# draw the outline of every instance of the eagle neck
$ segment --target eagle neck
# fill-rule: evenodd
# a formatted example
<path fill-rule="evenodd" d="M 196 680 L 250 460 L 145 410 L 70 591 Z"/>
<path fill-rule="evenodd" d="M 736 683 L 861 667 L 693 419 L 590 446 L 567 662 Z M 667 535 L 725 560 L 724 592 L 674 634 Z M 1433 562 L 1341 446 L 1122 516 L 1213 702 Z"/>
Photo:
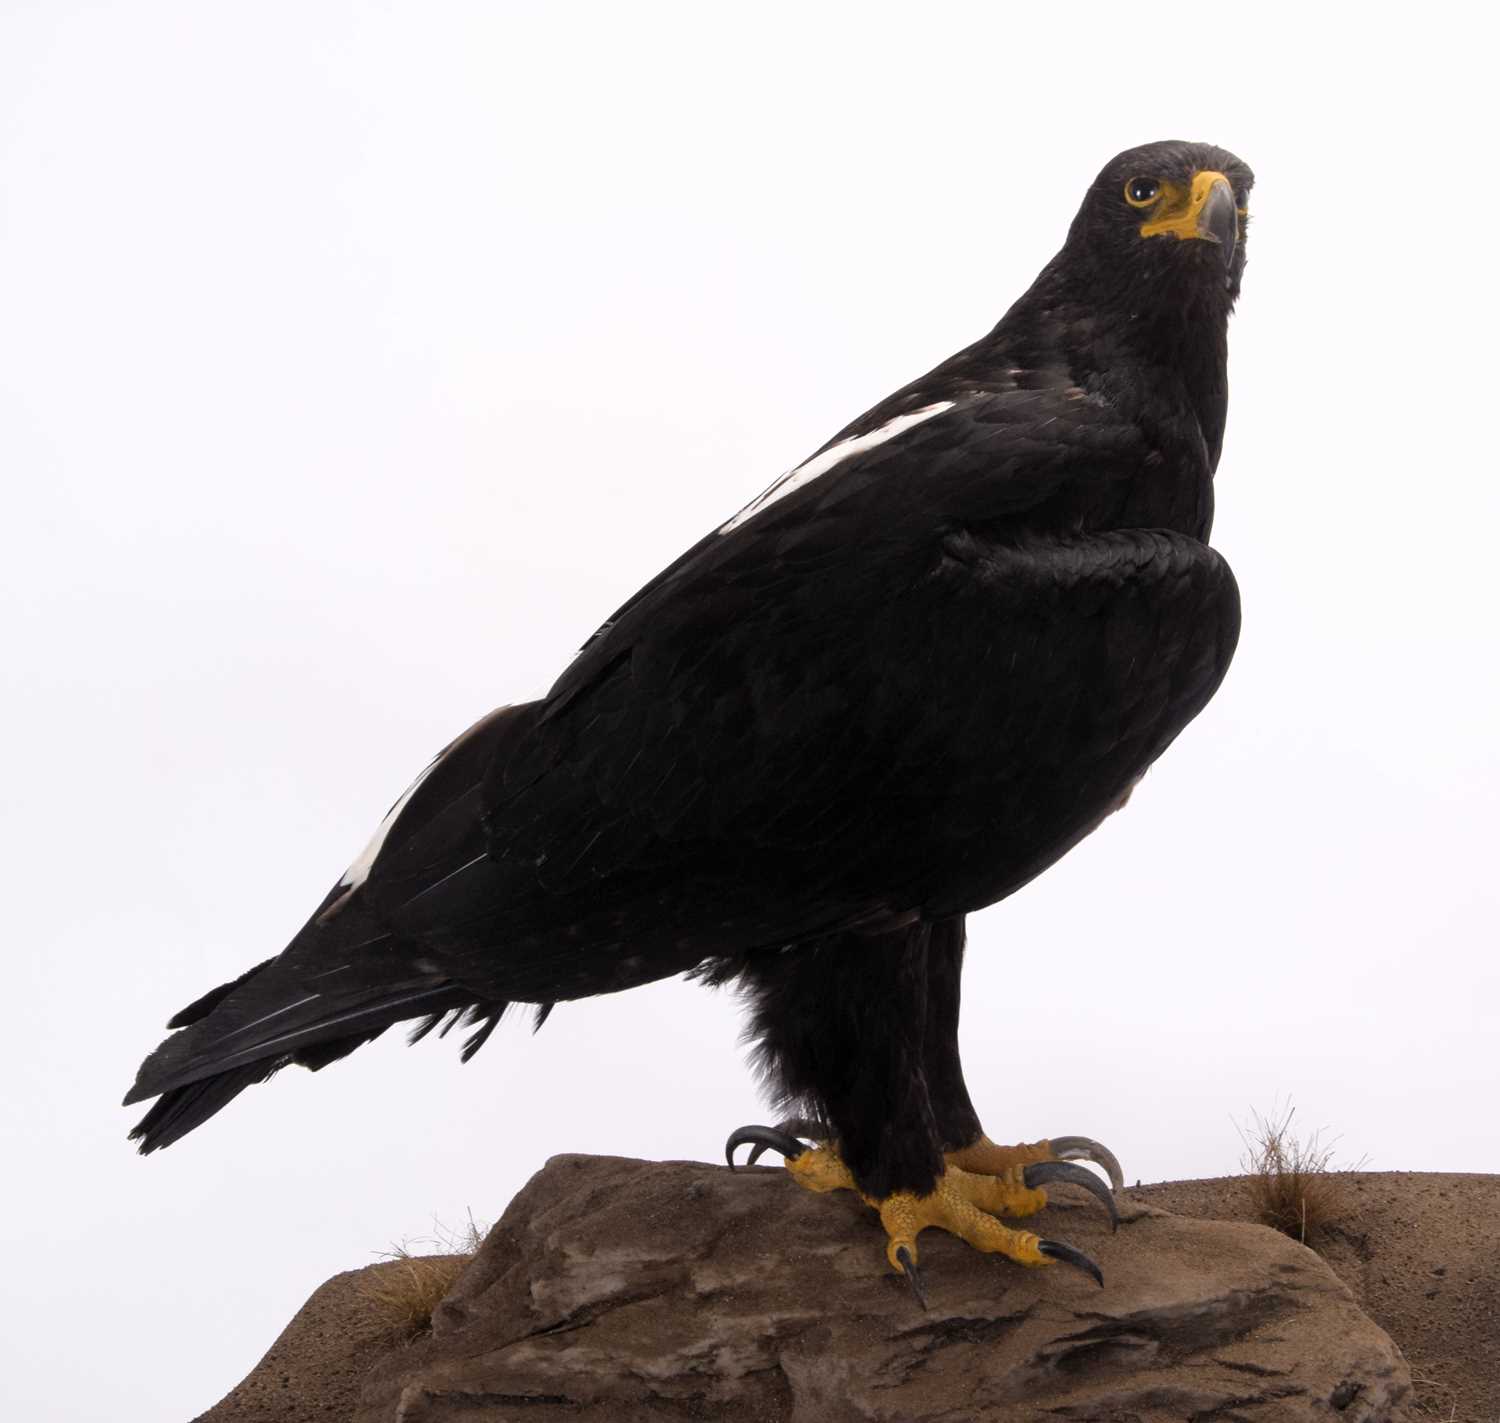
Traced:
<path fill-rule="evenodd" d="M 1227 414 L 1227 327 L 1232 301 L 1223 293 L 1205 289 L 1183 295 L 1181 289 L 1126 288 L 1096 281 L 1083 282 L 1063 267 L 1060 253 L 989 335 L 990 360 L 1027 368 L 1064 367 L 1075 385 L 1107 392 L 1124 408 L 1151 424 L 1189 417 L 1201 433 L 1211 471 L 1217 466 Z"/>

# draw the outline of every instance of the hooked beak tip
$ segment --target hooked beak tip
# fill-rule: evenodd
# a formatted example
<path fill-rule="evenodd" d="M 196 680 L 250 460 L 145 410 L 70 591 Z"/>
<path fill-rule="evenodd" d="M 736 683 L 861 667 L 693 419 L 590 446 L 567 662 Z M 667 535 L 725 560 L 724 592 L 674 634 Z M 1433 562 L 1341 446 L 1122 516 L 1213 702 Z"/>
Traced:
<path fill-rule="evenodd" d="M 1214 184 L 1198 215 L 1197 228 L 1200 236 L 1218 243 L 1221 247 L 1225 268 L 1232 265 L 1239 240 L 1239 216 L 1233 192 L 1226 180 L 1219 179 Z"/>

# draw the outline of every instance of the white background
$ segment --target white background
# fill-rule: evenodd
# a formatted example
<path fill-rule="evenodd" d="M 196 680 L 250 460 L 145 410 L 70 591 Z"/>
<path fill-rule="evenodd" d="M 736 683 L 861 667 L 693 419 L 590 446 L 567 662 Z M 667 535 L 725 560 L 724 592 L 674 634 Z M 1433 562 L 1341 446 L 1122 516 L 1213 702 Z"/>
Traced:
<path fill-rule="evenodd" d="M 1234 1124 L 1282 1099 L 1375 1169 L 1497 1171 L 1495 527 L 1495 161 L 1484 43 L 1443 8 L 1302 10 L 1274 27 L 1232 7 L 916 7 L 7 3 L 0 7 L 0 468 L 3 472 L 4 1177 L 6 1416 L 186 1420 L 232 1386 L 320 1280 L 440 1221 L 490 1220 L 551 1152 L 716 1158 L 728 1129 L 765 1116 L 741 1057 L 733 997 L 675 983 L 560 1008 L 537 1038 L 513 1021 L 464 1069 L 449 1043 L 385 1040 L 315 1078 L 290 1071 L 160 1157 L 134 1158 L 118 1101 L 169 1012 L 282 945 L 430 754 L 490 706 L 539 694 L 596 622 L 664 563 L 871 403 L 987 329 L 1056 248 L 1089 180 L 1115 150 L 1165 136 L 1217 141 L 1258 169 L 1249 273 L 1232 333 L 1232 405 L 1215 534 L 1244 590 L 1244 640 L 1222 693 L 1106 827 L 1032 887 L 974 921 L 963 1038 L 969 1079 L 995 1137 L 1087 1131 L 1115 1146 L 1132 1181 L 1233 1172 L 1242 1149 Z"/>

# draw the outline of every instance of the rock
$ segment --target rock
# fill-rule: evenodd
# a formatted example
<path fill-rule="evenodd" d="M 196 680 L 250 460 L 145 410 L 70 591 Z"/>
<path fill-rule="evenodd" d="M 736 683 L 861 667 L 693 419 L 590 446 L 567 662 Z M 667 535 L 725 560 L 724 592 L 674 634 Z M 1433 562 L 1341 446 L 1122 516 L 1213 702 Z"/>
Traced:
<path fill-rule="evenodd" d="M 1132 1423 L 1192 1419 L 1372 1423 L 1394 1417 L 1411 1384 L 1401 1352 L 1315 1254 L 1265 1227 L 1185 1218 L 1126 1202 L 1117 1236 L 1096 1206 L 1066 1189 L 1033 1225 L 1092 1254 L 1105 1271 L 1106 1289 L 1062 1265 L 1027 1271 L 931 1230 L 920 1241 L 930 1310 L 919 1309 L 904 1282 L 885 1267 L 877 1219 L 850 1194 L 814 1197 L 776 1168 L 730 1172 L 710 1165 L 562 1155 L 548 1162 L 518 1195 L 434 1317 L 431 1337 L 378 1359 L 367 1377 L 356 1418 L 362 1423 L 478 1423 L 482 1420 L 715 1420 L 800 1423 L 1066 1419 Z"/>
<path fill-rule="evenodd" d="M 1417 1416 L 1443 1420 L 1500 1420 L 1500 1273 L 1500 1175 L 1390 1171 L 1337 1173 L 1346 1190 L 1335 1219 L 1309 1239 L 1315 1251 L 1353 1291 L 1359 1306 L 1398 1342 L 1413 1372 L 1412 1410 Z M 1200 1219 L 1249 1220 L 1255 1218 L 1243 1177 L 1158 1183 L 1132 1194 L 1134 1199 L 1182 1215 Z M 1442 1288 L 1436 1299 L 1425 1298 L 1440 1270 Z"/>
<path fill-rule="evenodd" d="M 361 1387 L 372 1365 L 390 1351 L 390 1331 L 370 1306 L 363 1287 L 372 1275 L 392 1271 L 392 1265 L 383 1263 L 334 1275 L 316 1290 L 271 1347 L 255 1370 L 211 1410 L 200 1416 L 198 1423 L 299 1423 L 310 1418 L 349 1418 L 358 1404 Z"/>

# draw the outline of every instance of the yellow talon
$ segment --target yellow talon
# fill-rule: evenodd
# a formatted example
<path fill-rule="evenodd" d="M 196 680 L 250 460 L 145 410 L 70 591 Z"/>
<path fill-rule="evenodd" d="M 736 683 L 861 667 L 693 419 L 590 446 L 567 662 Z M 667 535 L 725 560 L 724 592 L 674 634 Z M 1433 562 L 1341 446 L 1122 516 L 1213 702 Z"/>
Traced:
<path fill-rule="evenodd" d="M 1015 1168 L 1058 1162 L 1068 1163 L 1086 1160 L 1102 1169 L 1108 1177 L 1112 1190 L 1119 1191 L 1124 1185 L 1123 1172 L 1114 1154 L 1092 1138 L 1077 1136 L 1064 1136 L 1010 1146 L 999 1146 L 983 1134 L 968 1146 L 946 1154 L 945 1159 L 949 1165 L 971 1172 L 1002 1177 Z"/>
<path fill-rule="evenodd" d="M 939 1180 L 934 1191 L 924 1196 L 901 1191 L 879 1200 L 860 1193 L 863 1201 L 878 1212 L 888 1238 L 886 1253 L 893 1270 L 907 1273 L 899 1254 L 904 1250 L 914 1266 L 918 1260 L 917 1237 L 928 1226 L 947 1230 L 981 1251 L 999 1253 L 1027 1267 L 1052 1263 L 1040 1249 L 1037 1235 L 1004 1227 L 990 1212 L 1012 1215 L 1029 1215 L 1046 1204 L 1046 1192 L 1024 1186 L 1019 1165 L 998 1177 L 976 1175 L 951 1166 Z M 809 1149 L 786 1162 L 786 1169 L 803 1188 L 822 1193 L 841 1189 L 858 1190 L 851 1172 L 833 1149 L 821 1147 Z"/>
<path fill-rule="evenodd" d="M 948 1164 L 969 1172 L 1000 1176 L 1014 1168 L 1019 1169 L 1027 1165 L 1050 1161 L 1054 1159 L 1051 1142 L 1046 1140 L 1035 1143 L 1000 1146 L 982 1134 L 977 1141 L 962 1149 L 948 1153 L 945 1158 Z"/>
<path fill-rule="evenodd" d="M 810 1190 L 822 1193 L 842 1189 L 856 1190 L 852 1174 L 833 1149 L 821 1147 L 810 1149 L 785 1163 L 785 1168 L 800 1185 Z"/>
<path fill-rule="evenodd" d="M 998 1253 L 1023 1266 L 1038 1267 L 1059 1261 L 1070 1264 L 1102 1286 L 1105 1278 L 1095 1262 L 1070 1245 L 1006 1226 L 995 1217 L 1031 1215 L 1047 1204 L 1045 1185 L 1060 1182 L 1088 1189 L 1108 1210 L 1112 1224 L 1119 1224 L 1113 1196 L 1097 1177 L 1072 1162 L 1082 1157 L 1105 1167 L 1116 1186 L 1121 1172 L 1112 1153 L 1088 1137 L 1069 1137 L 1013 1148 L 1001 1148 L 983 1137 L 964 1150 L 950 1154 L 933 1190 L 923 1195 L 899 1190 L 879 1199 L 860 1190 L 852 1172 L 833 1145 L 806 1146 L 810 1124 L 798 1121 L 783 1127 L 746 1126 L 730 1134 L 725 1153 L 732 1168 L 736 1147 L 753 1144 L 752 1160 L 767 1147 L 782 1152 L 788 1172 L 803 1188 L 820 1193 L 849 1189 L 879 1214 L 887 1236 L 886 1254 L 891 1267 L 906 1278 L 924 1309 L 928 1306 L 918 1270 L 917 1237 L 930 1225 L 946 1230 L 982 1252 Z M 993 1171 L 964 1169 L 958 1162 L 995 1167 Z"/>
<path fill-rule="evenodd" d="M 970 1200 L 971 1189 L 982 1181 L 952 1169 L 940 1179 L 935 1190 L 924 1197 L 899 1192 L 878 1202 L 865 1197 L 866 1203 L 877 1209 L 888 1236 L 887 1257 L 894 1269 L 903 1269 L 897 1253 L 904 1248 L 915 1264 L 917 1257 L 916 1238 L 924 1228 L 935 1227 L 948 1231 L 982 1252 L 1002 1254 L 1020 1264 L 1034 1267 L 1052 1263 L 1039 1249 L 1039 1238 L 1030 1232 L 1016 1231 L 1002 1224 Z"/>
<path fill-rule="evenodd" d="M 1048 1197 L 1044 1188 L 1026 1186 L 1023 1175 L 1024 1166 L 1016 1164 L 995 1175 L 973 1173 L 951 1166 L 946 1177 L 954 1179 L 955 1186 L 971 1204 L 995 1216 L 1017 1218 L 1034 1214 L 1047 1205 Z"/>

